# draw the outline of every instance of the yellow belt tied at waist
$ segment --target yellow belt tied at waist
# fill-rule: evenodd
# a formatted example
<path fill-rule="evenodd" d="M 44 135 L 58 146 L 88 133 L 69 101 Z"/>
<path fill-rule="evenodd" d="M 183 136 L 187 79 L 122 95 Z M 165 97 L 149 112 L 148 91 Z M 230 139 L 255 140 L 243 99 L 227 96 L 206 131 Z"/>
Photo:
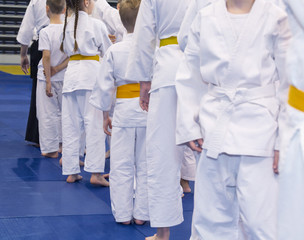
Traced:
<path fill-rule="evenodd" d="M 99 55 L 91 56 L 86 56 L 79 54 L 74 55 L 70 56 L 70 61 L 81 60 L 92 60 L 99 61 Z"/>
<path fill-rule="evenodd" d="M 116 97 L 119 98 L 133 98 L 140 97 L 140 85 L 139 83 L 136 83 L 132 84 L 128 84 L 122 85 L 118 87 L 117 86 L 117 90 Z"/>
<path fill-rule="evenodd" d="M 160 42 L 160 47 L 166 46 L 168 45 L 172 45 L 176 44 L 177 46 L 178 42 L 177 37 L 173 36 L 174 37 L 170 37 L 165 39 L 161 39 Z"/>
<path fill-rule="evenodd" d="M 288 104 L 296 109 L 301 111 L 304 112 L 304 92 L 291 85 L 289 89 L 289 91 Z"/>

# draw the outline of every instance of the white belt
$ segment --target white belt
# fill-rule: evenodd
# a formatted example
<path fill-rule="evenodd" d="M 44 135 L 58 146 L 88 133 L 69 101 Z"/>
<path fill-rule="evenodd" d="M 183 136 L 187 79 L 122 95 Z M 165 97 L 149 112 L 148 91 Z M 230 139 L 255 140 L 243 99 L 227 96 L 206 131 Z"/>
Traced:
<path fill-rule="evenodd" d="M 264 106 L 268 105 L 263 103 L 263 101 L 260 101 L 264 98 L 275 97 L 276 91 L 274 84 L 269 85 L 265 86 L 248 89 L 243 88 L 229 89 L 221 87 L 216 86 L 209 84 L 208 94 L 216 98 L 220 98 L 224 100 L 221 104 L 223 105 L 222 111 L 217 119 L 215 124 L 215 128 L 211 135 L 206 138 L 204 144 L 205 149 L 207 149 L 207 156 L 213 158 L 217 159 L 219 154 L 221 153 L 221 148 L 223 144 L 224 138 L 227 131 L 227 127 L 234 109 L 238 105 L 248 102 Z M 258 99 L 259 101 L 254 101 Z"/>

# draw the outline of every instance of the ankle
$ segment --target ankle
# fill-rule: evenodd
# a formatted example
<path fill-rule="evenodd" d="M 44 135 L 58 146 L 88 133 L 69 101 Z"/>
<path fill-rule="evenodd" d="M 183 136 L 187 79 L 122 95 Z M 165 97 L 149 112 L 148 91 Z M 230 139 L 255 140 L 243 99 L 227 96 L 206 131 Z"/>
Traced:
<path fill-rule="evenodd" d="M 170 233 L 170 229 L 169 227 L 166 227 L 162 228 L 158 228 L 157 231 L 157 238 L 162 240 L 166 240 L 169 239 Z"/>

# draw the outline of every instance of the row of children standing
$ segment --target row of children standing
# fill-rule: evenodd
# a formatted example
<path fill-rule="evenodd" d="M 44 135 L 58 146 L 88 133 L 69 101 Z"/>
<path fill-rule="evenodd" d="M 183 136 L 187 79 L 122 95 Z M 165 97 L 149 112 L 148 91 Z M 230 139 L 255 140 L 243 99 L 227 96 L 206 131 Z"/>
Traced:
<path fill-rule="evenodd" d="M 194 150 L 202 153 L 199 161 L 191 239 L 237 239 L 244 237 L 250 239 L 277 239 L 276 217 L 277 205 L 277 180 L 275 175 L 278 171 L 278 150 L 281 150 L 278 135 L 278 122 L 284 123 L 285 99 L 286 92 L 285 55 L 290 36 L 286 13 L 269 0 L 248 0 L 240 2 L 233 0 L 208 2 L 192 0 L 187 12 L 188 1 L 142 0 L 133 38 L 132 34 L 139 2 L 123 0 L 121 13 L 122 21 L 128 32 L 123 42 L 110 47 L 106 29 L 102 23 L 87 17 L 93 10 L 93 0 L 70 1 L 74 15 L 64 25 L 62 49 L 69 57 L 68 67 L 64 77 L 63 94 L 63 173 L 69 175 L 68 182 L 80 181 L 79 168 L 79 152 L 83 130 L 85 130 L 87 153 L 85 170 L 92 172 L 91 182 L 99 182 L 102 186 L 107 184 L 101 174 L 104 161 L 104 139 L 100 123 L 104 120 L 104 131 L 109 134 L 108 129 L 111 124 L 109 113 L 117 86 L 115 111 L 113 118 L 111 163 L 110 183 L 112 210 L 117 221 L 128 225 L 133 217 L 138 225 L 150 219 L 152 227 L 158 227 L 157 234 L 149 239 L 169 239 L 170 232 L 169 227 L 180 224 L 183 220 L 179 180 L 181 163 L 179 144 L 187 143 Z M 46 80 L 46 94 L 54 96 L 55 90 L 47 88 L 51 71 L 45 70 Z M 135 173 L 137 182 L 134 206 L 133 204 L 133 183 Z M 100 68 L 99 53 L 104 54 L 109 46 Z M 139 80 L 140 84 L 140 109 L 137 103 L 139 95 Z M 190 29 L 179 27 L 192 24 Z M 180 49 L 178 43 L 185 52 L 184 56 Z M 145 118 L 148 118 L 146 131 Z M 101 150 L 93 146 L 100 146 Z"/>
<path fill-rule="evenodd" d="M 40 145 L 42 155 L 54 158 L 58 157 L 58 149 L 63 141 L 62 158 L 63 175 L 68 175 L 67 182 L 71 183 L 81 180 L 79 160 L 79 156 L 83 154 L 83 146 L 86 146 L 85 171 L 92 172 L 91 183 L 103 186 L 110 185 L 100 173 L 104 170 L 104 136 L 102 122 L 102 109 L 104 113 L 104 131 L 111 136 L 108 127 L 112 128 L 109 112 L 113 103 L 113 99 L 117 98 L 113 120 L 113 133 L 110 173 L 112 209 L 117 222 L 129 224 L 133 218 L 136 224 L 142 224 L 149 219 L 147 200 L 147 192 L 145 139 L 146 113 L 138 106 L 139 90 L 139 81 L 128 81 L 124 78 L 128 56 L 132 40 L 132 36 L 140 1 L 123 1 L 119 12 L 124 28 L 122 25 L 118 13 L 103 0 L 97 2 L 98 6 L 92 15 L 104 21 L 117 41 L 124 35 L 124 40 L 108 49 L 111 45 L 107 30 L 104 23 L 90 17 L 94 9 L 94 1 L 67 1 L 64 24 L 62 24 L 62 15 L 65 5 L 64 1 L 56 0 L 48 0 L 45 7 L 50 24 L 39 32 L 39 50 L 43 52 L 43 57 L 39 64 L 37 95 L 37 115 L 39 119 Z M 187 147 L 179 147 L 179 161 L 184 160 L 181 183 L 187 193 L 191 190 L 188 184 L 188 180 L 194 180 L 195 162 L 192 151 Z M 33 1 L 32 5 L 41 11 L 41 2 Z M 95 94 L 91 98 L 91 93 L 97 79 Z M 109 49 L 100 66 L 99 59 Z M 180 186 L 176 191 L 180 199 L 181 193 Z M 133 190 L 135 184 L 135 200 L 133 204 Z"/>

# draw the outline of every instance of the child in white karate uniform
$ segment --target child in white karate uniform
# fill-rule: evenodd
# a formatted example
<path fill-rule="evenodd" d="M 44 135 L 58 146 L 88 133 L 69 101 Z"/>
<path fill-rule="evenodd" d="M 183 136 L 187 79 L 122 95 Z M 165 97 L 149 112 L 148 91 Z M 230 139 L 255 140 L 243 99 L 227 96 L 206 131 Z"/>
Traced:
<path fill-rule="evenodd" d="M 276 176 L 278 172 L 279 142 L 278 128 L 284 106 L 280 100 L 286 91 L 285 59 L 290 36 L 286 13 L 272 2 L 263 0 L 226 1 L 215 1 L 199 11 L 191 26 L 184 58 L 177 73 L 176 88 L 178 96 L 177 133 L 177 144 L 188 143 L 194 150 L 203 151 L 197 167 L 191 240 L 199 240 L 204 239 L 213 240 L 226 239 L 237 240 L 241 234 L 238 227 L 240 216 L 244 227 L 245 239 L 277 240 L 277 208 L 278 186 Z"/>
<path fill-rule="evenodd" d="M 280 152 L 280 163 L 279 168 L 280 172 L 279 179 L 279 184 L 280 188 L 279 197 L 278 226 L 279 231 L 278 238 L 280 240 L 290 239 L 291 240 L 302 240 L 304 235 L 304 207 L 303 203 L 304 195 L 304 70 L 304 16 L 303 12 L 304 8 L 304 1 L 296 0 L 285 0 L 286 8 L 292 33 L 293 33 L 292 39 L 288 50 L 287 65 L 288 82 L 290 85 L 289 89 L 288 103 L 286 107 L 286 126 L 281 130 L 282 138 L 282 144 Z"/>
<path fill-rule="evenodd" d="M 179 48 L 177 41 L 177 35 L 182 21 L 190 1 L 178 0 L 142 0 L 137 19 L 134 32 L 134 40 L 128 61 L 128 68 L 126 78 L 140 81 L 141 87 L 140 102 L 141 106 L 144 110 L 148 111 L 146 143 L 147 158 L 149 211 L 151 227 L 157 228 L 157 234 L 146 239 L 168 240 L 170 233 L 170 227 L 180 224 L 183 220 L 180 179 L 181 161 L 181 157 L 175 142 L 176 130 L 176 111 L 177 97 L 175 87 L 175 82 L 176 70 L 183 55 Z M 155 48 L 159 43 L 159 49 Z M 152 82 L 150 76 L 153 75 Z"/>
<path fill-rule="evenodd" d="M 121 4 L 119 12 L 122 21 L 128 32 L 124 37 L 123 41 L 115 44 L 109 48 L 103 59 L 101 72 L 95 88 L 93 90 L 90 102 L 98 108 L 104 111 L 104 131 L 109 135 L 108 127 L 112 128 L 111 150 L 110 173 L 110 191 L 112 211 L 116 221 L 125 224 L 130 224 L 133 218 L 135 223 L 141 225 L 149 219 L 148 204 L 147 181 L 146 156 L 145 146 L 146 128 L 146 121 L 147 113 L 142 110 L 139 105 L 139 82 L 129 81 L 125 78 L 126 64 L 130 50 L 135 22 L 140 2 L 139 0 L 123 0 Z M 112 124 L 109 116 L 109 112 L 111 108 L 116 88 L 117 86 L 116 101 Z M 136 180 L 135 199 L 133 199 L 134 191 L 134 175 Z"/>
<path fill-rule="evenodd" d="M 110 185 L 100 173 L 104 172 L 105 160 L 105 148 L 104 135 L 102 123 L 103 117 L 101 111 L 95 108 L 89 103 L 89 99 L 99 73 L 100 65 L 99 59 L 100 55 L 105 53 L 107 49 L 111 44 L 106 27 L 102 22 L 89 16 L 94 8 L 94 0 L 76 0 L 70 1 L 73 8 L 74 14 L 67 23 L 67 13 L 66 15 L 61 48 L 70 58 L 64 78 L 62 108 L 63 157 L 63 175 L 69 175 L 66 181 L 71 183 L 83 179 L 80 175 L 79 159 L 80 139 L 84 128 L 86 136 L 86 153 L 84 170 L 92 173 L 90 181 L 93 184 L 104 186 Z"/>
<path fill-rule="evenodd" d="M 46 0 L 46 11 L 47 15 L 50 19 L 50 25 L 42 29 L 39 36 L 39 50 L 43 52 L 43 56 L 38 65 L 37 100 L 37 115 L 39 127 L 40 137 L 39 139 L 41 152 L 43 156 L 54 158 L 58 157 L 59 146 L 61 142 L 61 116 L 62 94 L 62 89 L 65 70 L 64 69 L 67 64 L 67 56 L 60 51 L 60 43 L 61 45 L 60 37 L 62 33 L 63 27 L 61 19 L 61 15 L 64 11 L 65 5 L 65 1 Z M 57 72 L 54 74 L 54 69 Z"/>

